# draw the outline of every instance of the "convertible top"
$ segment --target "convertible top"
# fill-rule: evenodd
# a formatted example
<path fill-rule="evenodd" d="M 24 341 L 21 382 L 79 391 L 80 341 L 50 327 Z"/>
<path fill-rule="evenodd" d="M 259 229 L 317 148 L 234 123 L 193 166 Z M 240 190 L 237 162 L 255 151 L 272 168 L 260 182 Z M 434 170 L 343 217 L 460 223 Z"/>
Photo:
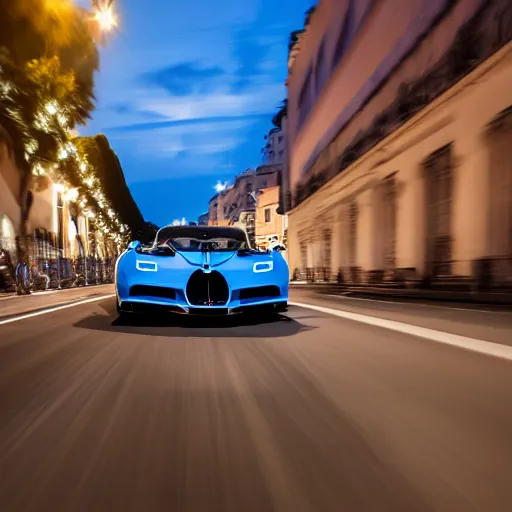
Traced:
<path fill-rule="evenodd" d="M 163 241 L 174 238 L 190 238 L 200 240 L 208 240 L 222 238 L 227 238 L 247 243 L 247 238 L 246 234 L 242 229 L 234 227 L 210 226 L 167 226 L 160 229 L 157 233 L 155 243 L 157 244 Z"/>

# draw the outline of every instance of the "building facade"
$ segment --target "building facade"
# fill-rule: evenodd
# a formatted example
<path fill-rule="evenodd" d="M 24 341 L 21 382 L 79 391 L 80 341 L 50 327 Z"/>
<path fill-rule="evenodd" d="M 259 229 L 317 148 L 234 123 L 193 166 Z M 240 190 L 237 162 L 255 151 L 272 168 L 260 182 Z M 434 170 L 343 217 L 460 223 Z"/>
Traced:
<path fill-rule="evenodd" d="M 263 160 L 266 165 L 277 165 L 281 166 L 287 161 L 287 145 L 288 147 L 287 121 L 286 116 L 282 115 L 280 110 L 280 113 L 274 117 L 273 123 L 276 125 L 271 129 L 265 138 L 266 144 L 263 153 Z"/>
<path fill-rule="evenodd" d="M 8 135 L 4 132 L 0 131 L 0 246 L 14 255 L 15 249 L 15 239 L 20 220 L 19 189 L 19 182 L 18 173 L 9 150 L 8 139 Z"/>
<path fill-rule="evenodd" d="M 198 224 L 199 226 L 203 226 L 208 225 L 208 219 L 209 215 L 207 211 L 206 213 L 201 214 L 198 218 Z"/>
<path fill-rule="evenodd" d="M 249 169 L 235 177 L 235 183 L 212 197 L 209 202 L 208 217 L 208 224 L 216 226 L 237 226 L 247 231 L 251 244 L 256 245 L 255 228 L 257 204 L 257 192 L 265 188 L 278 186 L 281 166 L 277 165 L 263 165 L 255 169 Z"/>
<path fill-rule="evenodd" d="M 47 176 L 33 176 L 31 190 L 32 203 L 26 229 L 30 239 L 28 246 L 32 263 L 44 266 L 46 260 L 61 259 L 71 260 L 92 256 L 99 259 L 104 259 L 112 256 L 118 252 L 119 248 L 99 230 L 94 229 L 93 219 L 76 206 L 76 190 L 54 182 Z M 0 132 L 0 248 L 8 251 L 13 261 L 17 260 L 16 238 L 21 232 L 20 181 L 20 174 L 10 150 L 8 137 L 4 132 Z"/>
<path fill-rule="evenodd" d="M 290 269 L 293 275 L 305 274 L 314 279 L 335 279 L 366 284 L 388 282 L 460 286 L 512 286 L 512 152 L 512 3 L 507 0 L 378 0 L 320 0 L 315 12 L 290 53 L 288 84 L 289 163 L 286 176 L 285 205 L 289 215 L 288 237 Z"/>
<path fill-rule="evenodd" d="M 257 198 L 257 203 L 255 221 L 255 239 L 257 247 L 265 250 L 276 244 L 280 245 L 284 244 L 285 238 L 286 224 L 287 216 L 278 214 L 280 191 L 280 186 L 276 186 L 259 190 Z"/>

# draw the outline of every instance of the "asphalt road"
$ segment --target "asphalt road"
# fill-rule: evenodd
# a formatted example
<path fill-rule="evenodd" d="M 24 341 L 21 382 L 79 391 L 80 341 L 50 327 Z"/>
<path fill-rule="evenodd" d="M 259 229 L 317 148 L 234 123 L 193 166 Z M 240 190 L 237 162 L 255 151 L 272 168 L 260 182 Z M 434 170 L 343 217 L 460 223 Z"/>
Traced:
<path fill-rule="evenodd" d="M 175 323 L 150 321 L 121 324 L 116 320 L 114 299 L 106 299 L 0 325 L 0 512 L 156 511 L 413 512 L 509 512 L 512 508 L 512 362 L 402 333 L 298 307 L 272 322 L 240 321 L 205 323 L 197 319 Z M 294 299 L 409 323 L 506 344 L 512 337 L 510 313 L 431 309 L 425 306 L 366 304 L 297 295 Z"/>

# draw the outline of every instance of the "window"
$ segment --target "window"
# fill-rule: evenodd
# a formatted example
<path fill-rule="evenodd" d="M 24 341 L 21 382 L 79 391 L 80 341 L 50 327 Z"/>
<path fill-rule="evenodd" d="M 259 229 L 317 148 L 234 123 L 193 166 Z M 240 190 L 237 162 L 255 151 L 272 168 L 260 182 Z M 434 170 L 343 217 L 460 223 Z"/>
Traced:
<path fill-rule="evenodd" d="M 333 68 L 339 63 L 345 54 L 349 46 L 354 34 L 355 22 L 355 0 L 350 0 L 336 45 L 333 61 Z"/>
<path fill-rule="evenodd" d="M 312 73 L 311 68 L 308 73 L 305 81 L 301 90 L 299 98 L 299 123 L 302 124 L 306 118 L 311 108 L 312 104 L 312 92 L 311 88 L 312 84 Z"/>
<path fill-rule="evenodd" d="M 325 54 L 325 44 L 323 41 L 319 50 L 318 55 L 317 62 L 315 70 L 315 79 L 316 93 L 319 94 L 323 88 L 325 84 L 327 76 L 326 77 Z"/>
<path fill-rule="evenodd" d="M 281 144 L 283 140 L 283 136 L 279 136 L 278 138 L 278 142 L 279 146 Z"/>
<path fill-rule="evenodd" d="M 452 255 L 453 239 L 452 235 L 453 187 L 453 149 L 451 143 L 432 153 L 423 163 L 423 167 L 426 178 L 427 206 L 427 262 L 430 275 L 436 277 L 443 275 L 452 275 Z"/>
<path fill-rule="evenodd" d="M 497 283 L 510 281 L 512 276 L 512 267 L 510 263 L 512 259 L 512 147 L 510 143 L 512 139 L 512 108 L 507 108 L 496 116 L 489 125 L 487 135 L 487 141 L 489 153 L 490 189 L 489 224 L 489 256 L 493 257 L 492 272 Z"/>
<path fill-rule="evenodd" d="M 271 209 L 269 208 L 265 208 L 264 214 L 265 216 L 265 223 L 267 223 L 271 222 Z"/>

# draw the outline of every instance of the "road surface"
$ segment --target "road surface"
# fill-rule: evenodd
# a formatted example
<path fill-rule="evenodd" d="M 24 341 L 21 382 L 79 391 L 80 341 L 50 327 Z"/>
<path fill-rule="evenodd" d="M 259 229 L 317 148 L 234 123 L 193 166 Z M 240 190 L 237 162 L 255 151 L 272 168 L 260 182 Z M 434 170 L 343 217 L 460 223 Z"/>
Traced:
<path fill-rule="evenodd" d="M 506 357 L 512 350 L 512 313 L 505 311 L 466 311 L 464 307 L 456 308 L 323 298 L 292 292 L 296 302 L 363 315 L 370 324 L 302 307 L 292 307 L 287 315 L 266 323 L 236 320 L 226 323 L 193 321 L 174 323 L 159 321 L 119 323 L 113 298 L 93 297 L 95 301 L 47 312 L 18 319 L 19 311 L 0 318 L 0 511 L 5 512 L 199 511 L 368 512 L 509 512 L 512 508 L 512 361 Z M 440 332 L 483 340 L 475 352 L 431 339 L 424 332 Z M 395 330 L 392 321 L 418 328 L 421 336 Z M 497 346 L 505 357 L 487 355 L 487 347 Z M 375 317 L 390 324 L 372 326 Z"/>

